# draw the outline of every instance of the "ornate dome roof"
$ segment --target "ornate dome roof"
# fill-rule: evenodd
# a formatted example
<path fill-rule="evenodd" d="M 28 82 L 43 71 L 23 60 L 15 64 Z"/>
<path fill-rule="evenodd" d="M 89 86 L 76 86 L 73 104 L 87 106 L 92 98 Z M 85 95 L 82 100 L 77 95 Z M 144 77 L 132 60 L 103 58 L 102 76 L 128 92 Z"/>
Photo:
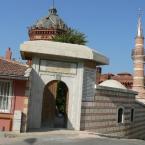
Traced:
<path fill-rule="evenodd" d="M 107 80 L 99 84 L 101 86 L 109 87 L 121 89 L 128 89 L 119 82 L 115 80 Z"/>
<path fill-rule="evenodd" d="M 56 8 L 53 8 L 49 9 L 49 15 L 37 21 L 36 24 L 35 24 L 31 27 L 32 29 L 39 28 L 49 29 L 50 28 L 61 29 L 65 29 L 65 31 L 68 27 L 67 26 L 63 21 L 57 14 L 57 9 Z"/>

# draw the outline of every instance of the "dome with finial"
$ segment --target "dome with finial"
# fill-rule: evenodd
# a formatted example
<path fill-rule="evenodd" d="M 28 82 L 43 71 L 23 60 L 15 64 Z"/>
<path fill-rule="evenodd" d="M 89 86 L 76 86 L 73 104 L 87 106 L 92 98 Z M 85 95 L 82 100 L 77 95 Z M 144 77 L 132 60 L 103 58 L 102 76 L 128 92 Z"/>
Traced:
<path fill-rule="evenodd" d="M 53 29 L 51 28 L 58 29 L 62 29 L 67 30 L 68 27 L 67 26 L 63 21 L 58 15 L 57 13 L 57 9 L 53 7 L 49 9 L 49 13 L 48 16 L 45 17 L 37 21 L 31 28 L 32 29 L 38 29 L 36 28 L 40 29 L 38 28 L 42 29 L 40 28 L 45 29 L 50 29 L 48 28 Z"/>

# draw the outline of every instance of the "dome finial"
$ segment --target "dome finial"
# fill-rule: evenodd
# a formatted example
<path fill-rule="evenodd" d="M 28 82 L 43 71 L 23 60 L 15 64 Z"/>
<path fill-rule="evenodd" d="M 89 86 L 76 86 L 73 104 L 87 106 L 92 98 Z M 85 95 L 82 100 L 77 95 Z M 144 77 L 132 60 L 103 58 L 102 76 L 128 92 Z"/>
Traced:
<path fill-rule="evenodd" d="M 54 0 L 53 1 L 53 9 L 54 7 L 54 3 L 55 5 Z"/>
<path fill-rule="evenodd" d="M 57 13 L 57 9 L 55 7 L 55 2 L 56 1 L 52 0 L 52 8 L 49 9 L 49 13 L 53 15 L 56 15 Z"/>
<path fill-rule="evenodd" d="M 144 36 L 143 35 L 143 31 L 141 18 L 143 14 L 141 13 L 143 13 L 141 9 L 139 7 L 138 17 L 138 21 L 137 32 L 137 36 L 135 37 L 139 37 L 143 38 Z"/>

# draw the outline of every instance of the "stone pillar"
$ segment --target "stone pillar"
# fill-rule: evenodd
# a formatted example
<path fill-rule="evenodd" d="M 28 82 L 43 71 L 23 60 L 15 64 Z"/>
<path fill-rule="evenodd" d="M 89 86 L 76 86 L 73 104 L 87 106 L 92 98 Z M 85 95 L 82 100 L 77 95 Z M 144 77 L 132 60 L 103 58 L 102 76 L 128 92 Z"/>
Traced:
<path fill-rule="evenodd" d="M 20 132 L 21 130 L 21 121 L 22 115 L 21 111 L 18 110 L 14 111 L 14 113 L 13 126 L 12 131 L 16 132 Z"/>

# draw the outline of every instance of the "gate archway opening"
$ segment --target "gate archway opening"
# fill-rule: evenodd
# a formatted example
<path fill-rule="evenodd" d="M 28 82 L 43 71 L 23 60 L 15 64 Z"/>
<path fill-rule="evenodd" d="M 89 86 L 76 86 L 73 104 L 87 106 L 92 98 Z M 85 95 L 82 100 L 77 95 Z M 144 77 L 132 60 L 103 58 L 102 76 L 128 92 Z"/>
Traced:
<path fill-rule="evenodd" d="M 67 123 L 68 103 L 68 88 L 66 84 L 64 82 L 55 80 L 50 82 L 45 86 L 43 94 L 42 110 L 42 114 L 41 125 L 42 127 L 55 128 L 67 128 Z"/>

